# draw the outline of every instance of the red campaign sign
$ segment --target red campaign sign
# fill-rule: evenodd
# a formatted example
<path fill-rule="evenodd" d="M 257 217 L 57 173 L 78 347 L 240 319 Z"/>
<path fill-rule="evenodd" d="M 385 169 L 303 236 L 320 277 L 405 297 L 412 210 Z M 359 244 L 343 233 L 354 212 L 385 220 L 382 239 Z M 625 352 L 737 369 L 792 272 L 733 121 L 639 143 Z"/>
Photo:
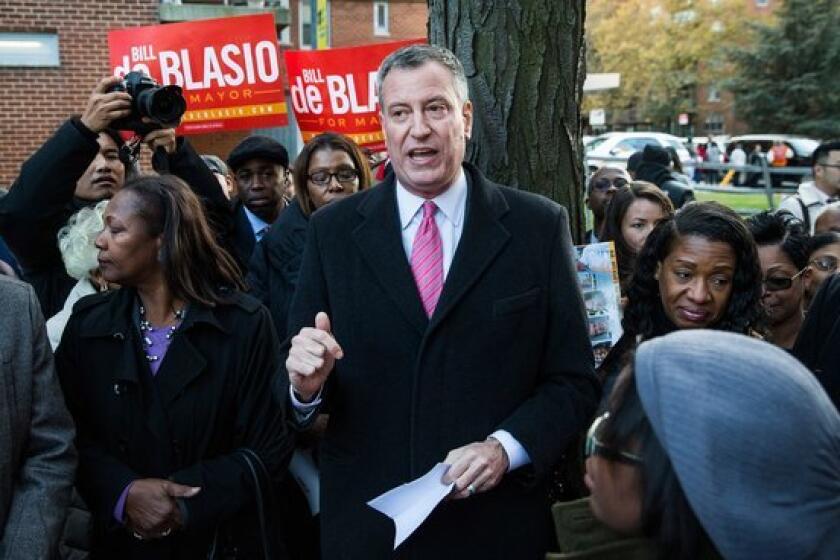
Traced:
<path fill-rule="evenodd" d="M 340 48 L 317 51 L 284 51 L 293 109 L 305 143 L 318 134 L 328 131 L 341 133 L 353 139 L 357 144 L 376 150 L 384 150 L 384 138 L 379 117 L 379 108 L 376 90 L 376 72 L 383 59 L 395 50 L 410 44 L 426 43 L 424 38 L 356 47 Z"/>
<path fill-rule="evenodd" d="M 183 89 L 188 109 L 178 130 L 178 134 L 197 134 L 228 130 L 286 126 L 288 121 L 274 18 L 270 13 L 246 16 L 112 30 L 108 34 L 111 67 L 115 75 L 124 75 L 131 71 L 140 70 L 164 85 L 180 85 Z"/>

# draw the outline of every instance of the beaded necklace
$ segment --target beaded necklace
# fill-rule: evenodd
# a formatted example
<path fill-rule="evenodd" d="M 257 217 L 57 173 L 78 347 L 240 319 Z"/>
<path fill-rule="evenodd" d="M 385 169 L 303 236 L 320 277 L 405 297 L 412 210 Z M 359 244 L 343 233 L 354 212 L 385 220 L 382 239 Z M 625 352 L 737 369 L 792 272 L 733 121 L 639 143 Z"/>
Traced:
<path fill-rule="evenodd" d="M 160 356 L 151 354 L 149 351 L 153 344 L 149 334 L 154 330 L 151 324 L 146 318 L 146 314 L 144 306 L 141 303 L 139 307 L 140 321 L 140 328 L 143 348 L 146 359 L 150 362 L 154 362 L 160 359 Z M 171 325 L 166 335 L 166 345 L 168 346 L 174 334 L 181 323 L 185 314 L 185 307 L 173 312 L 176 320 L 175 324 Z"/>

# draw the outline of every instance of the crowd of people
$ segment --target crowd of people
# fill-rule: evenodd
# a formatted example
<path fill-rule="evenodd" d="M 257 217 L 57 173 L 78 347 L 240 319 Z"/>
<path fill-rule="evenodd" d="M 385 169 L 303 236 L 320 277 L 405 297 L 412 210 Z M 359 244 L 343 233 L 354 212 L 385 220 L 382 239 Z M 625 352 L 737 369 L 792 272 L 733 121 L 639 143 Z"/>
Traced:
<path fill-rule="evenodd" d="M 719 203 L 697 202 L 665 150 L 649 146 L 626 169 L 601 168 L 588 179 L 585 202 L 595 220 L 584 242 L 613 241 L 619 265 L 623 335 L 596 370 L 576 273 L 567 210 L 544 197 L 496 184 L 463 159 L 474 116 L 464 69 L 453 53 L 441 47 L 412 44 L 385 58 L 376 79 L 389 164 L 375 187 L 371 160 L 351 139 L 328 131 L 310 140 L 292 163 L 284 146 L 267 136 L 248 136 L 224 158 L 200 154 L 172 128 L 155 129 L 142 138 L 153 153 L 151 171 L 143 171 L 111 124 L 129 113 L 131 98 L 108 77 L 96 86 L 82 115 L 70 118 L 25 164 L 0 203 L 0 306 L 0 558 L 255 559 L 536 558 L 825 559 L 840 557 L 840 282 L 840 233 L 831 199 L 840 193 L 840 144 L 826 143 L 814 154 L 814 189 L 825 195 L 808 224 L 793 211 L 767 212 L 745 219 Z M 394 524 L 366 503 L 427 472 L 439 462 L 453 490 L 408 539 L 394 550 Z M 564 501 L 551 504 L 556 484 L 564 485 Z"/>

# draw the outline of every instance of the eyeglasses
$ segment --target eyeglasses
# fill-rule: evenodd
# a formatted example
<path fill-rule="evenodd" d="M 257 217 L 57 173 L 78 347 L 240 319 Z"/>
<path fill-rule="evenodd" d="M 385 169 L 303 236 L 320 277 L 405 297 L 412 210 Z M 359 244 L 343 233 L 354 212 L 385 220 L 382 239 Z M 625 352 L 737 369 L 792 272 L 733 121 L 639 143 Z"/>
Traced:
<path fill-rule="evenodd" d="M 767 291 L 780 291 L 790 289 L 794 280 L 804 273 L 807 268 L 807 266 L 791 277 L 787 277 L 775 276 L 762 279 L 764 287 Z"/>
<path fill-rule="evenodd" d="M 609 460 L 636 465 L 643 464 L 643 459 L 638 455 L 625 451 L 616 450 L 603 444 L 598 438 L 598 435 L 603 428 L 605 422 L 609 417 L 609 412 L 606 412 L 594 420 L 587 433 L 584 450 L 586 458 L 595 455 L 603 457 Z"/>
<path fill-rule="evenodd" d="M 277 182 L 278 174 L 275 169 L 263 169 L 256 173 L 254 173 L 249 170 L 241 170 L 236 172 L 235 177 L 237 183 L 244 185 L 249 185 L 256 177 L 262 184 L 271 185 Z M 283 179 L 288 181 L 289 173 L 289 169 L 283 169 Z"/>
<path fill-rule="evenodd" d="M 821 272 L 833 272 L 837 269 L 838 263 L 838 258 L 832 255 L 826 255 L 813 259 L 808 262 Z"/>
<path fill-rule="evenodd" d="M 833 164 L 823 163 L 819 163 L 816 165 L 823 167 L 836 168 L 840 168 L 840 164 Z"/>
<path fill-rule="evenodd" d="M 601 191 L 606 191 L 613 185 L 617 190 L 628 184 L 628 181 L 622 177 L 618 177 L 612 180 L 607 177 L 600 177 L 590 182 L 593 189 Z"/>
<path fill-rule="evenodd" d="M 326 170 L 318 170 L 308 175 L 308 179 L 314 184 L 322 187 L 330 184 L 333 177 L 341 184 L 352 184 L 358 179 L 359 175 L 355 169 L 349 168 L 342 168 L 335 172 L 330 172 Z"/>

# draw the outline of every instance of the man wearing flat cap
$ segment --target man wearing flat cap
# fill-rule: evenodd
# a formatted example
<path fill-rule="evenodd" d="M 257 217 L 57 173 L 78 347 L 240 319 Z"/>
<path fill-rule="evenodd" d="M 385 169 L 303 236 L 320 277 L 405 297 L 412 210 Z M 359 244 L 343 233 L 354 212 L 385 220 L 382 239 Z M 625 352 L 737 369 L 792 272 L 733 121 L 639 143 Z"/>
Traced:
<path fill-rule="evenodd" d="M 255 246 L 278 216 L 287 203 L 283 195 L 289 180 L 289 156 L 284 146 L 268 136 L 253 135 L 246 138 L 235 147 L 228 156 L 227 163 L 234 178 L 238 195 L 233 204 L 234 220 L 234 235 L 233 244 L 237 261 L 245 270 Z"/>

